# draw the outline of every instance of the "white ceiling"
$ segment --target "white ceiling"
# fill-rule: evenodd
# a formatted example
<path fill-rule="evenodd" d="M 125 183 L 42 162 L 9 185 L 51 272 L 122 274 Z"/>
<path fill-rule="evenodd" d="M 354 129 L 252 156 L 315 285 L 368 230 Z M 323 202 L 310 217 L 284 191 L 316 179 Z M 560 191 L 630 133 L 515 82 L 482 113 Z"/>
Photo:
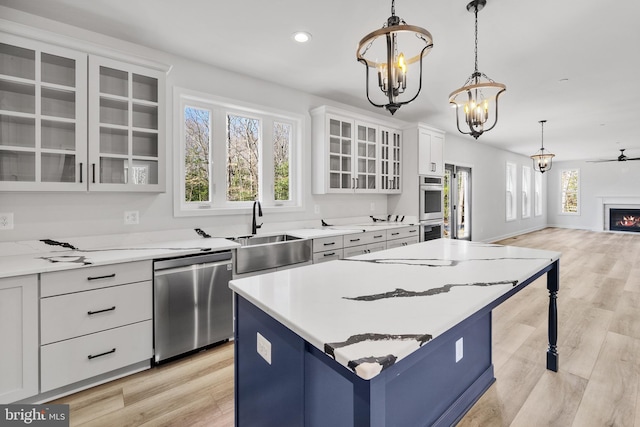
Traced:
<path fill-rule="evenodd" d="M 479 69 L 495 80 L 507 85 L 507 90 L 501 97 L 500 119 L 496 128 L 480 137 L 478 141 L 525 155 L 534 154 L 540 147 L 540 120 L 545 118 L 545 148 L 556 154 L 556 160 L 616 158 L 620 148 L 626 148 L 628 157 L 640 157 L 640 89 L 638 75 L 640 71 L 640 0 L 617 0 L 613 2 L 598 0 L 487 0 L 487 6 L 479 14 Z M 390 14 L 391 0 L 140 0 L 0 0 L 2 5 L 168 52 L 363 108 L 375 110 L 365 99 L 364 66 L 355 60 L 357 42 L 366 34 L 381 27 Z M 395 117 L 407 121 L 422 121 L 456 134 L 454 111 L 448 106 L 448 93 L 462 85 L 473 70 L 473 14 L 466 11 L 467 0 L 396 0 L 396 14 L 410 24 L 426 28 L 434 36 L 434 49 L 425 57 L 423 90 L 417 100 L 399 110 Z M 290 35 L 297 30 L 305 30 L 314 35 L 309 43 L 302 45 L 293 42 Z"/>

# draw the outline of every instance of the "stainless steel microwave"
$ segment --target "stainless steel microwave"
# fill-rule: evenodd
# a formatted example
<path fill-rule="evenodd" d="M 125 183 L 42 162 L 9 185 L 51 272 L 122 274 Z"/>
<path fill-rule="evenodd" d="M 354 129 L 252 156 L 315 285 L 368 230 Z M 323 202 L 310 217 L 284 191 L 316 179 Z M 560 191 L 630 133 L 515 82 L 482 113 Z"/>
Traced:
<path fill-rule="evenodd" d="M 444 201 L 444 192 L 443 177 L 424 176 L 420 176 L 419 195 L 419 206 L 420 204 L 419 218 L 421 221 L 432 220 L 438 220 L 443 219 Z"/>

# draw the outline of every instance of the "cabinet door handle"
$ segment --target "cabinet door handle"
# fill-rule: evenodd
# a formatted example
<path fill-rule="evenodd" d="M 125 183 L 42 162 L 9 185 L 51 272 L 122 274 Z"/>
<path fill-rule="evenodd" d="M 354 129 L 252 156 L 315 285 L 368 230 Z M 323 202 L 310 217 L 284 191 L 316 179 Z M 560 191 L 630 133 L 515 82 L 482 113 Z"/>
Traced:
<path fill-rule="evenodd" d="M 79 164 L 79 182 L 82 183 L 83 183 L 83 164 L 81 161 Z"/>
<path fill-rule="evenodd" d="M 431 171 L 434 172 L 436 171 L 436 163 L 432 162 L 431 165 Z"/>
<path fill-rule="evenodd" d="M 116 348 L 113 348 L 112 350 L 102 353 L 95 355 L 88 355 L 88 358 L 89 360 L 103 356 L 114 353 L 116 352 Z"/>
<path fill-rule="evenodd" d="M 330 252 L 332 253 L 326 253 L 322 255 L 325 257 L 330 256 L 334 256 L 335 254 L 335 252 Z"/>
<path fill-rule="evenodd" d="M 358 178 L 355 178 L 355 189 L 358 189 L 359 188 L 358 183 Z"/>
<path fill-rule="evenodd" d="M 116 273 L 113 273 L 109 275 L 99 276 L 87 277 L 87 280 L 96 280 L 110 278 L 114 278 L 116 275 Z"/>
<path fill-rule="evenodd" d="M 116 306 L 111 306 L 113 307 L 101 310 L 93 311 L 88 311 L 87 313 L 88 315 L 92 315 L 101 313 L 110 311 L 114 311 L 116 308 Z"/>
<path fill-rule="evenodd" d="M 398 232 L 394 232 L 396 233 L 391 233 L 392 237 L 393 236 L 401 234 Z"/>
<path fill-rule="evenodd" d="M 326 243 L 322 244 L 325 246 L 329 246 L 334 245 L 337 243 L 335 242 L 329 242 L 331 243 Z"/>
<path fill-rule="evenodd" d="M 96 184 L 95 183 L 95 163 L 92 163 L 92 183 Z"/>
<path fill-rule="evenodd" d="M 356 239 L 350 239 L 350 242 L 357 242 L 361 240 L 358 238 Z"/>

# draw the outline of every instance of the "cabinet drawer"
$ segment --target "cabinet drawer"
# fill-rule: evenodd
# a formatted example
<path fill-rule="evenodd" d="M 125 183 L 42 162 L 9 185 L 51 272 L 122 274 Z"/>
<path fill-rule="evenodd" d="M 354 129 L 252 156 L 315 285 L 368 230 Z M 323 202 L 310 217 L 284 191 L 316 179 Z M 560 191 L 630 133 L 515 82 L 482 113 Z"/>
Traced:
<path fill-rule="evenodd" d="M 41 346 L 41 392 L 45 392 L 146 360 L 152 358 L 152 320 L 146 321 L 77 338 L 47 345 Z"/>
<path fill-rule="evenodd" d="M 332 236 L 334 237 L 317 238 L 313 240 L 313 252 L 319 252 L 326 251 L 343 248 L 343 236 Z"/>
<path fill-rule="evenodd" d="M 385 242 L 387 238 L 386 230 L 381 230 L 377 231 L 373 231 L 360 233 L 356 234 L 352 234 L 344 236 L 344 248 L 375 243 L 381 242 Z"/>
<path fill-rule="evenodd" d="M 41 297 L 46 297 L 75 292 L 84 291 L 129 283 L 152 280 L 152 263 L 150 260 L 91 267 L 55 272 L 41 274 Z"/>
<path fill-rule="evenodd" d="M 412 226 L 410 227 L 404 227 L 396 229 L 387 230 L 387 240 L 400 239 L 410 237 L 419 237 L 418 226 Z"/>
<path fill-rule="evenodd" d="M 313 254 L 313 263 L 319 263 L 338 259 L 342 259 L 344 255 L 343 249 L 337 249 L 335 250 L 331 250 L 322 252 L 318 252 Z"/>
<path fill-rule="evenodd" d="M 146 281 L 137 283 L 45 298 L 41 299 L 41 344 L 46 344 L 146 320 L 152 319 L 152 281 Z"/>
<path fill-rule="evenodd" d="M 402 239 L 389 240 L 387 243 L 387 249 L 392 249 L 398 247 L 405 246 L 417 243 L 419 242 L 419 238 L 418 236 L 414 236 L 412 237 L 406 237 Z"/>

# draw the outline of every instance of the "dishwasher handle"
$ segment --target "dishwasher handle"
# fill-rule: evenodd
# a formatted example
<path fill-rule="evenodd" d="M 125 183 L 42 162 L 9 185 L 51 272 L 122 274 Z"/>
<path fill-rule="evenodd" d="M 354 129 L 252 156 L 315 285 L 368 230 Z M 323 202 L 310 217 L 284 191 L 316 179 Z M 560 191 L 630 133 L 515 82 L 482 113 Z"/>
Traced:
<path fill-rule="evenodd" d="M 231 251 L 226 251 L 222 252 L 218 252 L 198 255 L 157 260 L 154 263 L 154 271 L 176 268 L 177 267 L 190 266 L 196 264 L 205 264 L 215 262 L 226 261 L 230 262 L 232 258 Z"/>
<path fill-rule="evenodd" d="M 188 271 L 199 270 L 204 269 L 208 269 L 226 265 L 228 271 L 232 271 L 232 263 L 229 259 L 228 261 L 224 261 L 207 263 L 199 263 L 186 265 L 184 266 L 167 268 L 160 270 L 156 269 L 154 273 L 156 277 L 178 273 Z"/>

